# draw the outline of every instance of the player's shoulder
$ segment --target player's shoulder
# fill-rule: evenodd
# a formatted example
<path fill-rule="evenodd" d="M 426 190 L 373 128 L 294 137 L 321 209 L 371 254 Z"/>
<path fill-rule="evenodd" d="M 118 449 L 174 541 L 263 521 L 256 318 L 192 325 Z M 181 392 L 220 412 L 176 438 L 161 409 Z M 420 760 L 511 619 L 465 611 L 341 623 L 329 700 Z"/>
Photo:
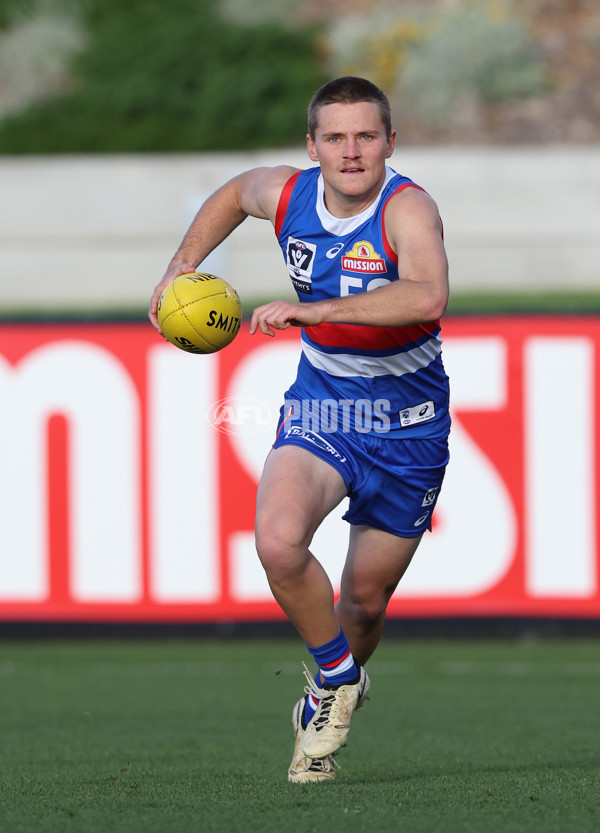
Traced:
<path fill-rule="evenodd" d="M 386 204 L 386 221 L 398 221 L 408 218 L 415 220 L 435 219 L 439 217 L 439 210 L 437 204 L 430 194 L 412 181 L 408 180 L 399 184 L 390 196 Z"/>
<path fill-rule="evenodd" d="M 385 232 L 392 248 L 397 252 L 405 240 L 434 239 L 443 238 L 443 228 L 437 204 L 430 194 L 409 180 L 398 187 L 393 193 L 387 202 L 385 207 L 384 222 Z"/>
<path fill-rule="evenodd" d="M 287 165 L 277 165 L 279 166 L 268 167 L 257 169 L 257 175 L 256 184 L 257 190 L 264 192 L 281 192 L 289 180 L 301 172 L 301 170 L 295 167 Z"/>
<path fill-rule="evenodd" d="M 248 181 L 249 186 L 246 190 L 247 209 L 250 213 L 259 216 L 265 216 L 274 219 L 281 195 L 285 186 L 300 170 L 294 167 L 286 165 L 277 166 L 256 168 L 252 171 Z"/>

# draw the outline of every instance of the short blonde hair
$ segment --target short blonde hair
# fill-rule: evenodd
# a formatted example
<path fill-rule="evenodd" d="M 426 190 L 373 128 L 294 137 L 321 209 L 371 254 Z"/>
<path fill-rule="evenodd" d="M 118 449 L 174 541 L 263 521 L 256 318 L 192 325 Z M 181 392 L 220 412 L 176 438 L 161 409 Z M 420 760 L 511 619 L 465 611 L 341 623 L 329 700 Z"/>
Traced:
<path fill-rule="evenodd" d="M 354 76 L 344 76 L 326 83 L 314 94 L 308 108 L 308 132 L 314 141 L 318 122 L 319 111 L 322 106 L 338 103 L 343 104 L 349 104 L 363 102 L 372 102 L 378 105 L 382 122 L 386 132 L 386 138 L 390 137 L 392 131 L 391 122 L 391 110 L 389 101 L 385 93 L 369 80 Z"/>

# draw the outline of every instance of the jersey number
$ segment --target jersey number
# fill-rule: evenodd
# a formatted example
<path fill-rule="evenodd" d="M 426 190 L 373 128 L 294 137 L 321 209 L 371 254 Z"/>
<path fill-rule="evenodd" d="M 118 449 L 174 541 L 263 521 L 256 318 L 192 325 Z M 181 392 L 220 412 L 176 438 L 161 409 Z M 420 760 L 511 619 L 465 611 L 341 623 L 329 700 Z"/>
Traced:
<path fill-rule="evenodd" d="M 366 287 L 364 287 L 364 279 L 361 277 L 355 277 L 343 274 L 340 277 L 340 298 L 350 294 L 356 294 L 365 291 L 369 291 L 388 284 L 391 282 L 388 278 L 375 278 L 368 281 Z"/>

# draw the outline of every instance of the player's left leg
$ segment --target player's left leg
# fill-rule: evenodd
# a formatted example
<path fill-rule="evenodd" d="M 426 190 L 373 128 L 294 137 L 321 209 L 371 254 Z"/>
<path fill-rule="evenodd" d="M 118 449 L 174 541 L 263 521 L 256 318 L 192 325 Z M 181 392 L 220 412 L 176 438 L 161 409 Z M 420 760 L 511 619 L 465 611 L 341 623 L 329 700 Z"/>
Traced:
<path fill-rule="evenodd" d="M 367 525 L 352 525 L 348 555 L 342 576 L 340 597 L 336 607 L 336 615 L 342 630 L 347 637 L 351 653 L 360 667 L 360 676 L 354 684 L 340 686 L 334 691 L 318 690 L 309 677 L 308 691 L 314 691 L 319 702 L 315 716 L 306 728 L 301 748 L 308 758 L 320 758 L 333 753 L 346 743 L 353 713 L 368 699 L 370 681 L 363 666 L 375 649 L 381 636 L 387 604 L 393 592 L 409 564 L 422 536 L 405 538 Z"/>
<path fill-rule="evenodd" d="M 351 524 L 350 543 L 341 582 L 340 598 L 336 608 L 336 618 L 347 641 L 349 652 L 359 666 L 360 676 L 354 681 L 328 693 L 326 685 L 314 693 L 319 706 L 302 739 L 302 750 L 308 758 L 319 759 L 345 745 L 353 713 L 369 696 L 370 680 L 363 667 L 379 643 L 389 600 L 411 561 L 425 529 L 429 526 L 442 483 L 448 458 L 446 438 L 421 440 L 395 440 L 363 435 L 354 438 L 348 453 L 352 454 L 358 475 L 349 486 L 350 506 L 344 517 Z M 315 691 L 310 680 L 309 692 Z"/>
<path fill-rule="evenodd" d="M 352 494 L 348 512 L 343 516 L 351 523 L 350 542 L 341 581 L 340 596 L 336 608 L 336 616 L 347 637 L 352 652 L 358 663 L 365 664 L 378 644 L 383 627 L 387 605 L 395 589 L 408 567 L 426 529 L 431 527 L 432 517 L 442 485 L 448 458 L 447 438 L 396 440 L 368 436 L 357 442 L 358 453 L 363 454 L 362 464 L 365 474 L 360 488 Z"/>
<path fill-rule="evenodd" d="M 349 549 L 341 581 L 340 595 L 336 607 L 337 618 L 347 638 L 353 655 L 362 666 L 374 652 L 382 633 L 387 605 L 397 585 L 404 574 L 421 540 L 422 535 L 412 538 L 405 538 L 366 525 L 352 525 L 351 529 Z"/>

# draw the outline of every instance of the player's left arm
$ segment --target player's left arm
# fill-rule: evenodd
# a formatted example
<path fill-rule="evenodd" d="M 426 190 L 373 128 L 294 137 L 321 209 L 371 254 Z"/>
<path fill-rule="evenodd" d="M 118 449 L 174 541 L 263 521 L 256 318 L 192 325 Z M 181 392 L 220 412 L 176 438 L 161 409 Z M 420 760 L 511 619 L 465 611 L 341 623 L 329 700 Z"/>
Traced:
<path fill-rule="evenodd" d="M 374 290 L 312 303 L 272 302 L 256 309 L 252 317 L 251 333 L 259 329 L 267 335 L 274 335 L 274 330 L 285 329 L 291 325 L 309 326 L 326 322 L 362 324 L 380 326 L 404 326 L 438 320 L 444 313 L 448 302 L 448 265 L 443 240 L 441 222 L 436 204 L 428 194 L 415 188 L 408 188 L 391 198 L 386 208 L 385 225 L 388 241 L 398 255 L 399 279 Z"/>

